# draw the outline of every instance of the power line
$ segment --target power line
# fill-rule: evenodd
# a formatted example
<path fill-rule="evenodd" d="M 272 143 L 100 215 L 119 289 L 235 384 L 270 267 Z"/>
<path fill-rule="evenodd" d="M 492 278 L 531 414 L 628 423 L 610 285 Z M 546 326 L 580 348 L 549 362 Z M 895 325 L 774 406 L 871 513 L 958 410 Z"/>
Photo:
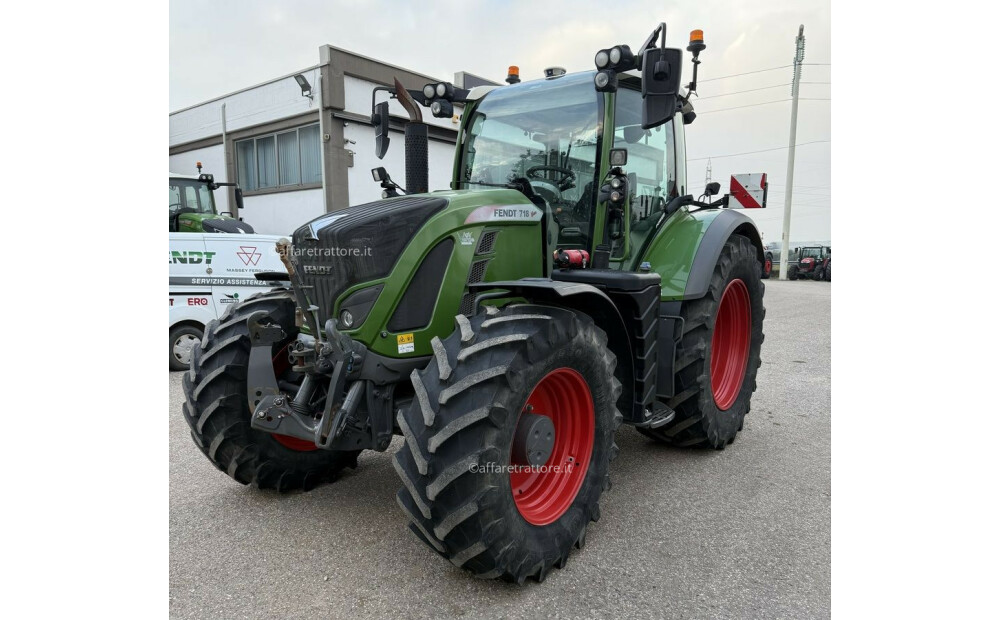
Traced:
<path fill-rule="evenodd" d="M 758 153 L 772 151 L 788 149 L 788 145 L 783 147 L 778 147 L 734 154 L 720 155 L 716 155 L 694 158 L 688 158 L 687 161 L 694 161 L 713 158 L 722 158 L 738 156 Z M 829 143 L 831 140 L 818 140 L 794 145 L 796 146 L 800 146 L 819 143 Z"/>
<path fill-rule="evenodd" d="M 771 101 L 732 107 L 698 112 L 699 115 L 704 114 L 724 111 L 770 104 L 791 101 L 791 99 L 783 99 L 781 100 L 775 100 Z M 832 99 L 826 98 L 799 98 L 800 101 L 805 100 L 829 101 Z"/>
<path fill-rule="evenodd" d="M 765 87 L 732 92 L 716 95 L 701 97 L 703 96 L 698 96 L 697 99 L 701 100 L 720 97 L 763 90 L 771 89 L 790 85 L 790 83 L 786 83 L 777 85 Z"/>
<path fill-rule="evenodd" d="M 777 85 L 737 91 L 715 95 L 703 96 L 697 96 L 698 100 L 708 99 L 745 93 L 753 92 L 770 89 L 792 85 L 790 82 Z M 800 82 L 800 84 L 821 85 L 830 85 L 830 82 Z"/>
<path fill-rule="evenodd" d="M 705 79 L 701 79 L 699 83 L 702 83 L 746 75 L 777 70 L 791 67 L 791 64 L 777 67 L 752 71 L 741 73 Z"/>
<path fill-rule="evenodd" d="M 776 100 L 765 102 L 758 103 L 732 107 L 728 108 L 724 108 L 713 110 L 697 112 L 700 115 L 711 113 L 725 111 L 758 106 L 791 101 L 791 99 L 784 99 L 780 100 Z"/>

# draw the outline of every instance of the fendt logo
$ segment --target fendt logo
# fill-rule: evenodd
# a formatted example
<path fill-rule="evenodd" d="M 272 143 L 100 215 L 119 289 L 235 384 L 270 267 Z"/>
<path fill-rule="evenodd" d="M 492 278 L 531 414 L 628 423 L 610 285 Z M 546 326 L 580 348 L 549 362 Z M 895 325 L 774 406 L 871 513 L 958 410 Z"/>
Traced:
<path fill-rule="evenodd" d="M 256 266 L 261 258 L 261 254 L 257 250 L 256 246 L 240 246 L 240 251 L 235 253 L 246 266 Z"/>
<path fill-rule="evenodd" d="M 170 251 L 170 264 L 203 264 L 210 265 L 212 262 L 212 258 L 217 252 L 185 251 Z"/>

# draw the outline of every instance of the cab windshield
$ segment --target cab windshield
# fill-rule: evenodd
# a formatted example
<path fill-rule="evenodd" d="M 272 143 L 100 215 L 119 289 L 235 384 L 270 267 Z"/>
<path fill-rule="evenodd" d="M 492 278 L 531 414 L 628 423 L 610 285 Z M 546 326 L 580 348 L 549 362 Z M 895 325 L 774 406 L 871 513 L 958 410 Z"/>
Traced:
<path fill-rule="evenodd" d="M 176 178 L 169 178 L 169 210 L 172 215 L 183 213 L 215 214 L 214 196 L 207 184 L 196 180 Z"/>
<path fill-rule="evenodd" d="M 808 247 L 803 249 L 801 253 L 800 258 L 809 258 L 820 259 L 822 255 L 821 248 L 817 247 Z"/>
<path fill-rule="evenodd" d="M 600 136 L 603 98 L 594 90 L 592 73 L 580 73 L 501 88 L 490 92 L 478 105 L 470 122 L 461 160 L 456 188 L 463 189 L 481 186 L 502 186 L 517 179 L 527 179 L 536 195 L 544 201 L 554 237 L 548 243 L 562 247 L 589 247 L 592 224 L 590 220 L 593 207 L 598 145 Z"/>

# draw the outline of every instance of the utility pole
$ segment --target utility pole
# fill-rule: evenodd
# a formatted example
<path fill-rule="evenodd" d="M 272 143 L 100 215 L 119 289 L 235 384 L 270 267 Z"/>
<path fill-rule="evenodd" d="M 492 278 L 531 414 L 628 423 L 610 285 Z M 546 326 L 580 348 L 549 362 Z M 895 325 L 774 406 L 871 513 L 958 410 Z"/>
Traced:
<path fill-rule="evenodd" d="M 793 179 L 795 154 L 795 149 L 799 88 L 802 63 L 804 59 L 805 42 L 804 31 L 804 25 L 800 25 L 799 31 L 796 40 L 796 52 L 793 65 L 793 72 L 791 120 L 786 178 L 785 201 L 784 208 L 782 242 L 779 275 L 779 280 L 787 280 L 787 274 Z"/>

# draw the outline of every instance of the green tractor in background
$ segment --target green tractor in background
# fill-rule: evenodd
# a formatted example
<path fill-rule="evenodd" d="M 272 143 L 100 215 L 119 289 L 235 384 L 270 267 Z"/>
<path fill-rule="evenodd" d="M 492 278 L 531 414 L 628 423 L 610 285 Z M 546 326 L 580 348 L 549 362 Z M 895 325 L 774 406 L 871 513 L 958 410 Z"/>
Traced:
<path fill-rule="evenodd" d="M 681 50 L 665 47 L 666 26 L 661 24 L 635 54 L 624 44 L 597 52 L 594 71 L 520 83 L 512 70 L 508 86 L 464 91 L 444 82 L 409 92 L 398 83 L 391 94 L 406 108 L 406 196 L 381 168 L 372 172 L 390 198 L 329 213 L 304 225 L 278 245 L 287 273 L 260 273 L 257 278 L 289 283 L 241 302 L 209 325 L 184 378 L 184 413 L 196 444 L 219 469 L 241 483 L 282 491 L 311 488 L 355 464 L 360 450 L 387 450 L 394 433 L 405 439 L 392 461 L 403 483 L 396 497 L 414 534 L 438 554 L 481 577 L 498 577 L 521 583 L 565 564 L 573 546 L 583 546 L 588 523 L 599 519 L 599 499 L 610 486 L 609 467 L 616 454 L 615 432 L 623 423 L 664 444 L 724 449 L 742 428 L 755 389 L 763 332 L 763 243 L 753 222 L 722 199 L 706 203 L 690 195 L 684 155 L 684 125 L 696 119 L 689 97 L 696 87 L 701 31 L 691 33 L 694 74 L 686 95 L 680 95 Z M 427 193 L 427 126 L 421 122 L 420 104 L 439 117 L 452 117 L 454 103 L 464 103 L 451 190 Z M 388 102 L 373 104 L 379 154 L 388 148 Z M 708 201 L 719 189 L 712 183 L 702 195 Z"/>
<path fill-rule="evenodd" d="M 197 162 L 198 176 L 171 173 L 169 177 L 169 232 L 174 233 L 254 233 L 254 229 L 248 224 L 234 217 L 228 212 L 218 213 L 213 192 L 223 186 L 233 186 L 235 190 L 235 199 L 238 210 L 243 208 L 243 198 L 241 189 L 234 183 L 216 182 L 213 175 L 200 172 L 202 168 L 201 162 Z"/>

